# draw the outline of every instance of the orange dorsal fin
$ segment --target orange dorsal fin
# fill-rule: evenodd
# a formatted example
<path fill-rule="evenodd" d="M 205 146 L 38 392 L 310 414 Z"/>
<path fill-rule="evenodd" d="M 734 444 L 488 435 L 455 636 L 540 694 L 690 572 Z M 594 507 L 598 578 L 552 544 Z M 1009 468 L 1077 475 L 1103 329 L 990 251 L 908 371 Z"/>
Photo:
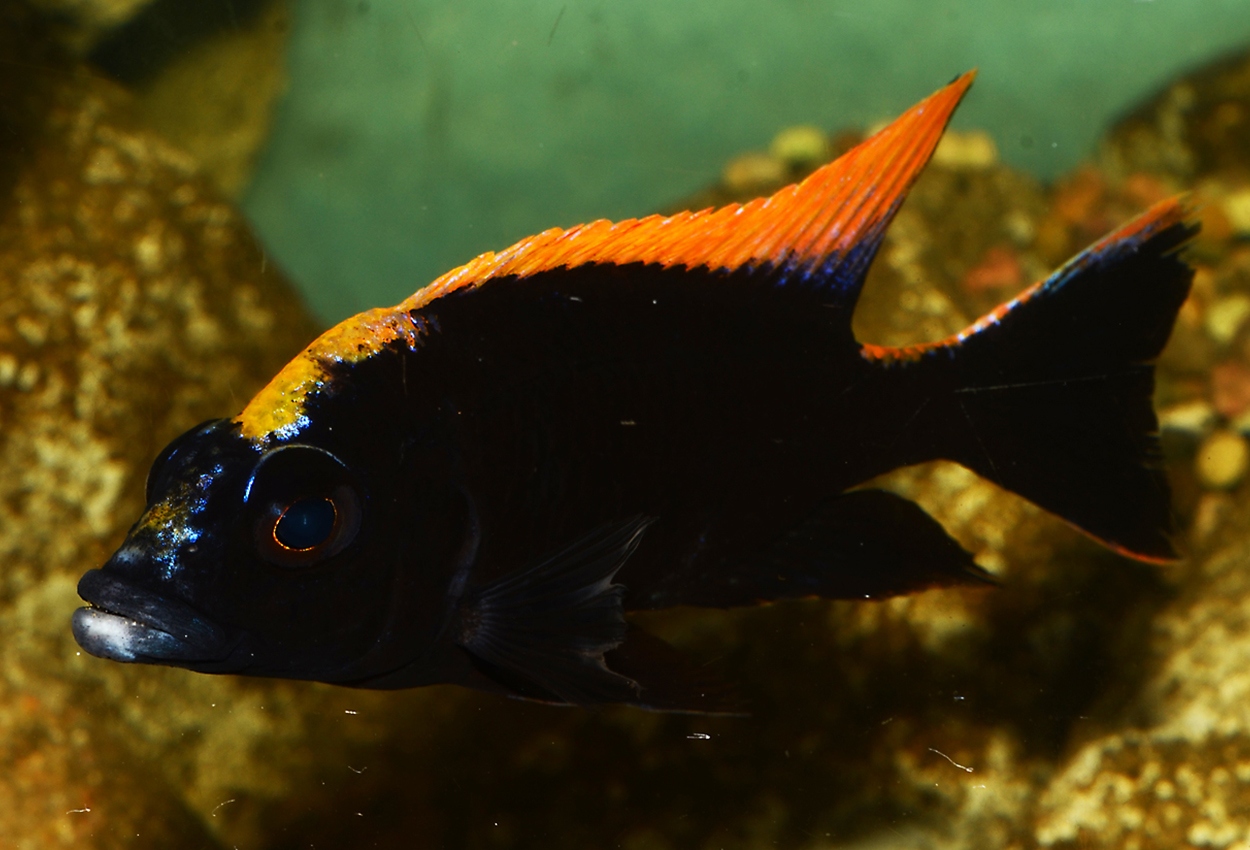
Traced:
<path fill-rule="evenodd" d="M 414 313 L 447 293 L 474 288 L 491 279 L 508 276 L 524 277 L 555 269 L 595 263 L 614 264 L 645 263 L 717 270 L 768 269 L 772 283 L 805 284 L 849 310 L 854 305 L 865 274 L 890 220 L 934 150 L 949 119 L 976 74 L 970 71 L 918 104 L 865 142 L 803 180 L 768 197 L 715 209 L 612 222 L 601 220 L 571 228 L 546 230 L 497 253 L 487 253 L 447 273 L 394 308 L 369 311 L 348 319 L 321 336 L 282 370 L 237 416 L 243 436 L 260 444 L 295 434 L 306 424 L 307 398 L 329 390 L 336 367 L 363 360 L 394 344 L 416 347 L 428 329 L 425 319 Z"/>
<path fill-rule="evenodd" d="M 766 265 L 780 270 L 786 281 L 798 279 L 839 292 L 852 304 L 888 223 L 933 152 L 950 117 L 976 75 L 972 70 L 910 109 L 891 124 L 843 156 L 771 196 L 721 208 L 612 222 L 601 220 L 567 229 L 554 228 L 523 240 L 502 251 L 487 253 L 444 275 L 397 306 L 402 310 L 416 310 L 445 294 L 503 276 L 526 276 L 552 269 L 594 263 L 641 263 L 732 270 Z"/>

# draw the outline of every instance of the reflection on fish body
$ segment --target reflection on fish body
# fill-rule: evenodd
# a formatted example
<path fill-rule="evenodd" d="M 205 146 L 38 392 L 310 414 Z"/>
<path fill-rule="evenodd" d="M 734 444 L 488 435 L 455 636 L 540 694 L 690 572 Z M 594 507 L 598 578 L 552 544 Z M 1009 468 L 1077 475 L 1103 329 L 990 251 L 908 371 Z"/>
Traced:
<path fill-rule="evenodd" d="M 626 621 L 627 611 L 678 605 L 725 607 L 789 598 L 874 598 L 989 578 L 931 517 L 902 497 L 856 486 L 890 469 L 938 458 L 953 460 L 1036 503 L 1125 554 L 1146 560 L 1170 558 L 1168 490 L 1158 462 L 1152 362 L 1165 343 L 1192 276 L 1175 252 L 1194 232 L 1179 201 L 1164 201 L 952 339 L 902 350 L 861 344 L 850 333 L 855 302 L 882 235 L 973 77 L 968 73 L 930 97 L 858 148 L 770 198 L 716 210 L 548 231 L 452 271 L 399 305 L 350 318 L 312 343 L 233 419 L 208 422 L 172 442 L 150 471 L 146 510 L 111 561 L 82 578 L 74 634 L 87 652 L 113 659 L 385 689 L 451 682 L 521 697 L 580 704 L 619 702 L 666 710 L 728 711 L 733 699 L 675 650 Z"/>

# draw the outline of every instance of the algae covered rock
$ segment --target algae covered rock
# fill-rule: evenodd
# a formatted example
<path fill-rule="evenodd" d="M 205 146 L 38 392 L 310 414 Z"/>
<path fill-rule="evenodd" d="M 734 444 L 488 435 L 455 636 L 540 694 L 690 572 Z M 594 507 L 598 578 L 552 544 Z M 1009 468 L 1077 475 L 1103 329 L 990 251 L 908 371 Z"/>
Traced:
<path fill-rule="evenodd" d="M 1235 213 L 1235 200 L 1250 190 L 1250 54 L 1225 59 L 1176 82 L 1127 117 L 1104 143 L 1103 162 L 1109 178 L 1126 186 L 1193 186 L 1206 232 L 1191 253 L 1198 270 L 1194 291 L 1163 364 L 1173 405 L 1161 416 L 1172 451 L 1179 507 L 1189 515 L 1190 559 L 1173 568 L 1178 597 L 1152 621 L 1150 639 L 1141 652 L 1150 673 L 1119 716 L 1120 723 L 1078 735 L 1041 801 L 1035 835 L 1039 846 L 1062 848 L 1093 846 L 1113 848 L 1242 847 L 1250 840 L 1250 708 L 1250 494 L 1240 476 L 1212 475 L 1209 447 L 1219 441 L 1233 448 L 1247 433 L 1245 393 L 1250 334 L 1245 313 L 1234 308 L 1250 295 L 1250 258 Z"/>
<path fill-rule="evenodd" d="M 1135 172 L 1167 174 L 1193 182 L 1210 175 L 1245 174 L 1248 168 L 1246 151 L 1250 149 L 1250 59 L 1245 52 L 1240 51 L 1177 80 L 1126 115 L 1103 143 L 1102 164 L 1112 174 L 1126 175 Z"/>
<path fill-rule="evenodd" d="M 228 3 L 158 3 L 111 33 L 91 51 L 90 60 L 135 94 L 138 114 L 146 126 L 195 158 L 199 169 L 227 198 L 237 199 L 248 185 L 257 156 L 268 138 L 276 102 L 286 89 L 286 44 L 293 14 L 288 0 L 246 0 Z"/>
<path fill-rule="evenodd" d="M 0 51 L 7 63 L 0 94 L 0 412 L 0 812 L 0 844 L 7 847 L 214 846 L 197 793 L 225 800 L 227 788 L 270 781 L 252 767 L 208 778 L 197 760 L 223 740 L 243 742 L 266 732 L 266 716 L 232 704 L 240 692 L 225 682 L 211 682 L 180 697 L 169 671 L 137 671 L 80 656 L 65 621 L 77 603 L 74 587 L 84 568 L 102 562 L 140 509 L 147 466 L 162 443 L 201 419 L 230 413 L 315 331 L 303 308 L 231 207 L 220 200 L 189 158 L 132 122 L 129 96 L 62 57 L 22 5 L 0 3 Z M 256 703 L 281 705 L 260 690 Z"/>
<path fill-rule="evenodd" d="M 108 31 L 123 24 L 151 4 L 153 0 L 30 0 L 30 6 L 57 23 L 56 35 L 69 48 L 76 51 L 87 50 Z"/>
<path fill-rule="evenodd" d="M 1154 672 L 1127 710 L 1123 726 L 1091 739 L 1073 752 L 1047 790 L 1042 802 L 1036 836 L 1041 846 L 1068 848 L 1089 846 L 1151 849 L 1187 846 L 1240 847 L 1250 838 L 1250 569 L 1250 543 L 1243 532 L 1250 520 L 1250 511 L 1243 498 L 1227 518 L 1230 527 L 1243 530 L 1205 554 L 1184 594 L 1155 620 L 1152 648 L 1157 659 Z"/>

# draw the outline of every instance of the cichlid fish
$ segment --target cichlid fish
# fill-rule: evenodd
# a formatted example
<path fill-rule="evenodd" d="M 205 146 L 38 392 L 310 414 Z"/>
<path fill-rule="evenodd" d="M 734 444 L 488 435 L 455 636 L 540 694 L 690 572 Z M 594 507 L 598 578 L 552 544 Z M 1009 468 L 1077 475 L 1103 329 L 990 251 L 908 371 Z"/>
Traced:
<path fill-rule="evenodd" d="M 665 710 L 720 711 L 733 700 L 673 648 L 627 621 L 625 612 L 682 605 L 722 608 L 790 598 L 876 598 L 989 579 L 968 554 L 914 503 L 882 490 L 852 488 L 899 466 L 947 458 L 1034 502 L 1130 558 L 1171 559 L 1169 490 L 1159 464 L 1153 370 L 1193 274 L 1176 252 L 1197 230 L 1177 199 L 1160 203 L 962 332 L 940 342 L 898 349 L 859 343 L 850 330 L 855 301 L 887 227 L 974 76 L 969 72 L 931 96 L 848 154 L 768 198 L 714 210 L 549 230 L 449 272 L 396 307 L 365 312 L 330 329 L 293 360 L 234 418 L 207 422 L 173 441 L 154 463 L 147 484 L 147 508 L 112 559 L 81 579 L 73 634 L 86 652 L 114 660 L 379 688 L 455 683 L 514 696 L 572 704 L 624 703 Z"/>

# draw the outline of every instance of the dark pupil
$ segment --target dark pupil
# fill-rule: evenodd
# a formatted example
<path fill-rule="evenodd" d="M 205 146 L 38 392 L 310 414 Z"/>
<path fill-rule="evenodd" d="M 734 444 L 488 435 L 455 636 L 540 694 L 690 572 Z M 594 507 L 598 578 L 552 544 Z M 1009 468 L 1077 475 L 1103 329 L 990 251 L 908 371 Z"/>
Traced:
<path fill-rule="evenodd" d="M 303 550 L 312 548 L 324 542 L 333 531 L 336 513 L 333 503 L 327 498 L 307 498 L 294 502 L 280 517 L 274 530 L 275 539 L 282 545 L 290 549 Z"/>

